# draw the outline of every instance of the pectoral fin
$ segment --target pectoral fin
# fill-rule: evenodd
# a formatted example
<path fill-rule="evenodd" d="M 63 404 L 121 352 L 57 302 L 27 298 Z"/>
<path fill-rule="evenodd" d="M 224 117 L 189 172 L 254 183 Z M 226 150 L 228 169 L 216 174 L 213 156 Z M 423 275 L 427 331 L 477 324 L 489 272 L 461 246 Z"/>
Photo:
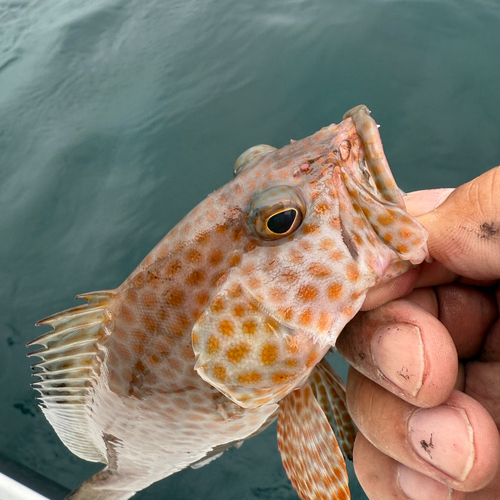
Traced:
<path fill-rule="evenodd" d="M 303 500 L 318 500 L 322 499 L 347 500 L 351 498 L 348 486 L 348 477 L 343 456 L 331 427 L 309 384 L 307 382 L 303 387 L 291 393 L 281 402 L 278 420 L 278 444 L 286 472 L 299 496 Z"/>
<path fill-rule="evenodd" d="M 331 426 L 335 433 L 344 454 L 350 460 L 352 461 L 354 441 L 356 432 L 356 428 L 351 418 L 347 409 L 345 387 L 344 383 L 340 377 L 324 357 L 316 366 L 311 374 L 309 381 L 314 394 L 325 414 Z"/>

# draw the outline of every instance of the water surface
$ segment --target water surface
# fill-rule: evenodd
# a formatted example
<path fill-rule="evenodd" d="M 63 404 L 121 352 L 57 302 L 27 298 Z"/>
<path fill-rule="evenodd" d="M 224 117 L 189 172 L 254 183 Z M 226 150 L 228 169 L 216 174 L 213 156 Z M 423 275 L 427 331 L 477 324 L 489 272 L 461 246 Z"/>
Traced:
<path fill-rule="evenodd" d="M 77 458 L 62 445 L 36 406 L 24 344 L 44 331 L 33 326 L 38 319 L 75 305 L 72 299 L 77 293 L 117 287 L 172 226 L 199 201 L 231 178 L 233 161 L 248 147 L 262 142 L 280 147 L 340 119 L 346 110 L 360 103 L 368 105 L 380 126 L 387 155 L 399 185 L 405 190 L 459 185 L 499 163 L 500 7 L 497 1 L 411 0 L 255 0 L 249 3 L 230 0 L 50 0 L 0 1 L 0 395 L 0 458 L 36 473 L 43 479 L 71 489 L 100 468 Z M 183 471 L 137 495 L 136 499 L 297 499 L 281 466 L 274 427 L 201 469 Z M 367 498 L 352 478 L 353 499 Z"/>

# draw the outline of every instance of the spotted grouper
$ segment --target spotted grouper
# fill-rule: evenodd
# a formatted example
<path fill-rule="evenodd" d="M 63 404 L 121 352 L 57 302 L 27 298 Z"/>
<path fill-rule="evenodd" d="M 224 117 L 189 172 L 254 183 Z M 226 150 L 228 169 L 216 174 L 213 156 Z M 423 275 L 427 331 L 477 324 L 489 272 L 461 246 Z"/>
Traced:
<path fill-rule="evenodd" d="M 260 432 L 278 417 L 278 442 L 287 474 L 302 499 L 350 499 L 343 455 L 350 456 L 355 430 L 346 410 L 344 384 L 324 358 L 345 325 L 360 309 L 368 289 L 401 274 L 427 257 L 425 229 L 408 213 L 384 155 L 378 128 L 364 105 L 347 112 L 343 121 L 279 149 L 262 145 L 246 150 L 235 163 L 235 178 L 201 202 L 167 234 L 118 289 L 79 295 L 88 302 L 38 322 L 54 329 L 29 343 L 44 346 L 32 354 L 42 358 L 34 367 L 41 408 L 64 444 L 81 458 L 107 465 L 67 497 L 73 500 L 122 500 L 183 468 L 203 466 L 229 448 Z"/>

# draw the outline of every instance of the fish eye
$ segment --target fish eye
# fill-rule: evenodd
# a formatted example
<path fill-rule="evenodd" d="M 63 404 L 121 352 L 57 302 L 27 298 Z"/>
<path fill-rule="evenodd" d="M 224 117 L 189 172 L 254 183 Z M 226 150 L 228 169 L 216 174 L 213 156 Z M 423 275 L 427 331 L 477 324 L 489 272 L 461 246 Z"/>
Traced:
<path fill-rule="evenodd" d="M 287 186 L 282 186 L 269 189 L 261 192 L 255 197 L 251 204 L 249 212 L 250 223 L 255 234 L 262 239 L 267 241 L 278 240 L 292 234 L 300 227 L 305 215 L 305 203 L 297 190 Z"/>
<path fill-rule="evenodd" d="M 299 216 L 298 212 L 295 208 L 291 208 L 277 213 L 271 216 L 267 219 L 266 224 L 268 231 L 277 235 L 284 235 L 290 231 L 293 227 L 295 222 Z"/>

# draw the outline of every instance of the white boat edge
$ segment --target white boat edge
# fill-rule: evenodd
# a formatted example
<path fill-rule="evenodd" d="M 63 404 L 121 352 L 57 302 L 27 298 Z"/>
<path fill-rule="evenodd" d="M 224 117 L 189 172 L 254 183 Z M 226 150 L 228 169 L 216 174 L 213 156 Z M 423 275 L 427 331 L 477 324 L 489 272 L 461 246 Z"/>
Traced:
<path fill-rule="evenodd" d="M 0 498 L 3 500 L 49 500 L 48 498 L 34 491 L 11 478 L 1 473 L 0 474 Z"/>

